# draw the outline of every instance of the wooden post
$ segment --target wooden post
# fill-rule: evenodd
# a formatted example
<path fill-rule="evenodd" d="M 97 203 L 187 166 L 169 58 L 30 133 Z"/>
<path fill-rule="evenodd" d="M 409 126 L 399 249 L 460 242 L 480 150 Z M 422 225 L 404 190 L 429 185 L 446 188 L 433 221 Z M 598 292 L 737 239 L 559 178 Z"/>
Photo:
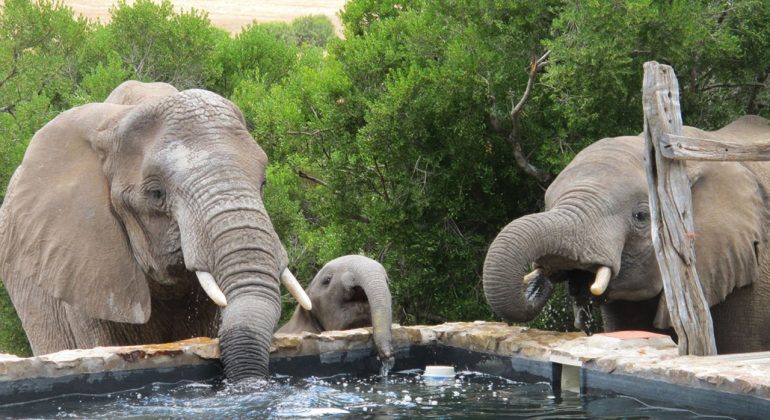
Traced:
<path fill-rule="evenodd" d="M 682 135 L 682 122 L 680 112 L 678 83 L 672 67 L 649 61 L 644 66 L 643 98 L 644 118 L 644 130 L 646 142 L 646 163 L 653 242 L 663 281 L 664 293 L 672 324 L 678 336 L 679 355 L 716 355 L 716 348 L 710 311 L 702 290 L 695 266 L 694 240 L 696 234 L 693 221 L 691 192 L 684 162 L 663 157 L 661 144 L 669 145 L 669 135 Z"/>

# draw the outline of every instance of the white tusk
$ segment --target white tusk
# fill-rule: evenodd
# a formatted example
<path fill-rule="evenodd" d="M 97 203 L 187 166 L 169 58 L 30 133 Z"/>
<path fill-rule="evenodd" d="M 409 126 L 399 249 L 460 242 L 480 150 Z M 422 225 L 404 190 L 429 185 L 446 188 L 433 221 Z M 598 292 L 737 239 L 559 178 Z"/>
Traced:
<path fill-rule="evenodd" d="M 280 277 L 281 281 L 290 293 L 304 309 L 310 311 L 312 308 L 312 304 L 308 296 L 298 281 L 287 267 L 282 273 Z"/>
<path fill-rule="evenodd" d="M 538 268 L 523 277 L 523 280 L 524 284 L 528 284 L 533 280 L 538 277 L 542 275 L 542 271 L 544 271 L 540 268 Z"/>
<path fill-rule="evenodd" d="M 596 273 L 594 284 L 591 285 L 590 290 L 593 295 L 598 296 L 602 295 L 606 290 L 610 280 L 611 276 L 611 269 L 605 266 L 601 266 Z"/>
<path fill-rule="evenodd" d="M 221 307 L 225 307 L 227 305 L 227 301 L 225 296 L 215 281 L 212 275 L 208 272 L 196 271 L 196 275 L 198 279 L 201 286 L 207 295 L 211 298 L 214 303 Z"/>

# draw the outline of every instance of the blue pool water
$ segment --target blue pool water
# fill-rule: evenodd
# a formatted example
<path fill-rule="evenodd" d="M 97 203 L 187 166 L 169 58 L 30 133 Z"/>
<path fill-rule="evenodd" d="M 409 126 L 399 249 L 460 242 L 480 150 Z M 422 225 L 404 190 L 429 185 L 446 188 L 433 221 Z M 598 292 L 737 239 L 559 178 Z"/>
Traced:
<path fill-rule="evenodd" d="M 539 419 L 592 418 L 655 419 L 718 418 L 699 415 L 691 411 L 653 406 L 633 398 L 610 394 L 583 397 L 567 392 L 559 398 L 554 398 L 548 383 L 524 383 L 475 372 L 461 372 L 453 379 L 443 381 L 423 380 L 418 369 L 393 373 L 386 378 L 376 375 L 366 377 L 343 375 L 321 378 L 275 377 L 269 380 L 235 384 L 218 381 L 203 382 L 157 383 L 136 390 L 100 395 L 83 395 L 73 394 L 37 402 L 0 407 L 0 416 L 21 416 L 29 418 L 127 418 L 132 419 L 155 418 L 283 418 L 335 416 L 341 418 L 410 418 L 414 417 L 453 418 L 535 418 Z"/>

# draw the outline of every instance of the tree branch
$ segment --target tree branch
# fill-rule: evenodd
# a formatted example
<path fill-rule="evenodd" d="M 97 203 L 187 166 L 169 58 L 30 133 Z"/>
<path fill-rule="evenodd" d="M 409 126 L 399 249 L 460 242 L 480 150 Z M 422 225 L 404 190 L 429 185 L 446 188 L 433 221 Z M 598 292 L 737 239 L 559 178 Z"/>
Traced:
<path fill-rule="evenodd" d="M 301 178 L 308 180 L 312 182 L 323 186 L 329 189 L 335 194 L 339 194 L 339 191 L 332 190 L 331 186 L 329 184 L 322 180 L 307 173 L 300 169 L 297 170 L 297 175 Z M 350 219 L 364 223 L 370 223 L 370 219 L 366 216 L 362 214 L 351 214 L 347 214 Z"/>
<path fill-rule="evenodd" d="M 297 170 L 297 175 L 301 178 L 305 179 L 328 188 L 330 188 L 328 184 L 324 181 L 309 174 L 300 169 Z"/>
<path fill-rule="evenodd" d="M 294 135 L 316 136 L 317 135 L 324 132 L 330 131 L 333 129 L 331 128 L 320 128 L 322 129 L 318 129 L 311 131 L 296 131 L 290 130 L 286 131 L 287 134 Z"/>
<path fill-rule="evenodd" d="M 13 52 L 13 60 L 11 68 L 9 74 L 4 77 L 0 82 L 0 87 L 4 86 L 11 78 L 17 74 L 18 70 L 18 65 L 21 54 L 16 48 Z"/>
<path fill-rule="evenodd" d="M 390 202 L 390 198 L 387 189 L 387 187 L 385 179 L 381 171 L 380 170 L 379 165 L 377 161 L 376 156 L 373 156 L 374 166 L 375 171 L 379 178 L 380 183 L 383 191 L 383 196 L 386 202 Z"/>
<path fill-rule="evenodd" d="M 759 110 L 759 107 L 757 103 L 757 98 L 759 94 L 766 85 L 764 85 L 770 75 L 770 67 L 768 67 L 755 77 L 755 81 L 756 85 L 752 86 L 750 90 L 748 104 L 747 102 L 746 110 L 747 114 L 758 114 Z"/>
<path fill-rule="evenodd" d="M 753 82 L 748 83 L 741 83 L 733 84 L 727 83 L 721 84 L 717 84 L 706 86 L 701 89 L 701 92 L 703 92 L 714 89 L 727 88 L 751 87 L 761 88 L 765 87 L 765 83 Z"/>
<path fill-rule="evenodd" d="M 17 66 L 17 62 L 15 59 L 12 68 L 10 72 L 6 77 L 1 80 L 0 81 L 0 87 L 1 87 L 12 78 L 16 74 L 18 70 Z"/>
<path fill-rule="evenodd" d="M 6 113 L 6 112 L 12 115 L 14 115 L 14 109 L 16 105 L 16 103 L 15 103 L 1 107 L 0 108 L 0 113 Z"/>
<path fill-rule="evenodd" d="M 519 138 L 520 118 L 523 108 L 531 96 L 534 83 L 539 72 L 548 65 L 547 59 L 550 53 L 550 50 L 544 53 L 540 58 L 532 60 L 527 85 L 523 94 L 517 103 L 513 105 L 510 113 L 511 129 L 508 136 L 508 140 L 512 147 L 514 158 L 518 166 L 527 174 L 533 177 L 543 183 L 547 183 L 551 181 L 553 177 L 550 173 L 537 167 L 530 163 L 523 152 Z"/>
<path fill-rule="evenodd" d="M 518 103 L 513 108 L 510 114 L 512 120 L 513 119 L 517 118 L 521 111 L 525 103 L 529 100 L 536 77 L 539 71 L 540 71 L 548 64 L 547 59 L 550 53 L 549 49 L 537 60 L 533 59 L 530 65 L 530 71 L 527 85 L 524 93 Z"/>

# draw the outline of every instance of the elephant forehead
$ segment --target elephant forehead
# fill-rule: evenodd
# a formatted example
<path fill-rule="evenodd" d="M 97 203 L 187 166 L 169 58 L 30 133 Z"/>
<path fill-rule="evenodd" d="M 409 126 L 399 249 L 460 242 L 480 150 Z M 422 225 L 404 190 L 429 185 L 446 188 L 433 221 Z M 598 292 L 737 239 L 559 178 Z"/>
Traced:
<path fill-rule="evenodd" d="M 214 93 L 203 90 L 188 90 L 176 94 L 160 98 L 156 106 L 159 111 L 172 121 L 181 121 L 185 122 L 193 120 L 199 120 L 210 121 L 214 119 L 219 120 L 231 120 L 235 123 L 239 123 L 240 119 L 236 112 L 235 106 L 224 98 Z"/>
<path fill-rule="evenodd" d="M 180 142 L 175 142 L 164 148 L 161 154 L 163 163 L 175 173 L 184 174 L 194 170 L 203 168 L 211 162 L 212 157 L 210 151 L 199 149 L 193 149 Z"/>
<path fill-rule="evenodd" d="M 613 191 L 619 195 L 612 200 L 616 200 L 622 196 L 631 198 L 635 193 L 646 194 L 646 182 L 642 144 L 642 139 L 637 137 L 621 137 L 601 140 L 582 151 L 559 175 L 549 187 L 545 195 L 546 203 L 549 207 L 559 201 L 575 194 L 583 197 L 587 193 L 603 196 L 613 196 Z"/>

